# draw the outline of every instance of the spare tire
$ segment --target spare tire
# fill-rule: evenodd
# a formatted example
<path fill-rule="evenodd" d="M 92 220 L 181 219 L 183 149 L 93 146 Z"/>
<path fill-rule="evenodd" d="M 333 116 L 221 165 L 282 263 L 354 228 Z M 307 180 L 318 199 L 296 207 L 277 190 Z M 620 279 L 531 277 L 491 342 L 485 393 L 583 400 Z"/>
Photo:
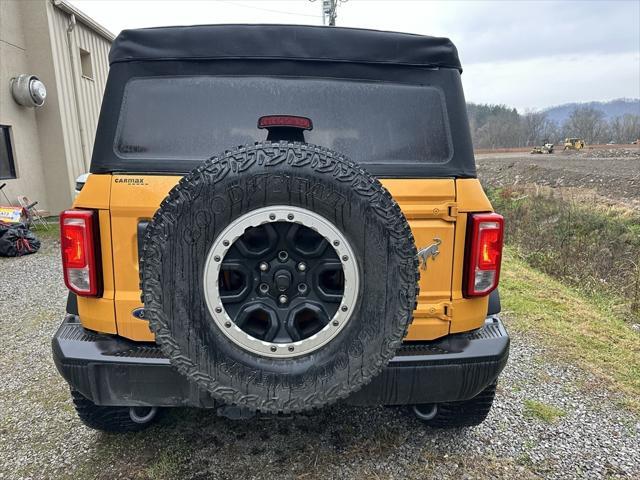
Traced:
<path fill-rule="evenodd" d="M 418 272 L 415 243 L 408 224 L 396 202 L 379 182 L 360 167 L 336 152 L 310 144 L 265 142 L 239 148 L 210 159 L 181 179 L 162 203 L 145 232 L 141 270 L 142 291 L 146 318 L 162 349 L 176 369 L 221 402 L 270 413 L 302 411 L 332 403 L 365 386 L 387 364 L 404 338 L 416 303 Z"/>

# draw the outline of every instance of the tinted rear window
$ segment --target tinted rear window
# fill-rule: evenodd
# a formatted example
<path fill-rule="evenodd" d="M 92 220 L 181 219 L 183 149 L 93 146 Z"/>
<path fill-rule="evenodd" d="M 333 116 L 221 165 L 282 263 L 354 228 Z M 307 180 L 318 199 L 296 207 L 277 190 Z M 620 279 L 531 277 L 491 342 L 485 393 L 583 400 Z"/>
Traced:
<path fill-rule="evenodd" d="M 336 150 L 359 162 L 367 164 L 402 163 L 445 163 L 451 158 L 452 150 L 443 94 L 437 87 L 389 83 L 315 79 L 300 79 L 265 77 L 237 77 L 195 76 L 191 77 L 159 77 L 131 79 L 126 86 L 115 139 L 115 152 L 121 159 L 188 160 L 204 159 L 230 148 L 265 140 L 268 132 L 257 128 L 258 117 L 269 115 L 295 115 L 311 118 L 314 128 L 305 134 L 306 141 Z"/>

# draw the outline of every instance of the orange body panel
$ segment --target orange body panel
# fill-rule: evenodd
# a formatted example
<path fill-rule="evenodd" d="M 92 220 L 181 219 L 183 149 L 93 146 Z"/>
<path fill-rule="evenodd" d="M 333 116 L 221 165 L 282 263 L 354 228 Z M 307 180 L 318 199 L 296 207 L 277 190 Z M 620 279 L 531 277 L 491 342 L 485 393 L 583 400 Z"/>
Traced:
<path fill-rule="evenodd" d="M 112 175 L 112 197 L 110 206 L 115 278 L 115 308 L 119 335 L 135 340 L 154 341 L 154 336 L 149 329 L 147 321 L 133 317 L 132 312 L 137 308 L 142 307 L 139 285 L 139 269 L 137 227 L 140 220 L 151 219 L 162 201 L 167 195 L 169 191 L 182 178 L 177 176 L 150 176 Z"/>
<path fill-rule="evenodd" d="M 114 295 L 112 242 L 109 210 L 111 181 L 111 175 L 90 175 L 85 185 L 74 202 L 73 207 L 95 209 L 99 211 L 99 230 L 101 254 L 103 293 L 101 298 L 82 297 L 78 295 L 78 312 L 84 327 L 96 331 L 113 334 L 117 334 L 117 326 L 114 305 Z"/>
<path fill-rule="evenodd" d="M 410 224 L 418 250 L 426 248 L 439 242 L 437 246 L 439 253 L 434 257 L 427 258 L 426 263 L 421 263 L 420 272 L 420 292 L 413 322 L 408 331 L 407 340 L 420 340 L 437 338 L 449 334 L 450 320 L 446 311 L 451 299 L 451 280 L 454 248 L 455 223 L 450 216 L 455 205 L 456 192 L 454 179 L 433 179 L 399 180 L 382 180 L 382 182 L 399 204 Z"/>
<path fill-rule="evenodd" d="M 406 338 L 409 341 L 434 339 L 451 333 L 472 330 L 481 326 L 486 316 L 488 297 L 463 299 L 462 290 L 467 212 L 492 211 L 491 206 L 477 179 L 383 179 L 382 182 L 399 204 L 409 222 L 419 251 L 429 247 L 438 254 L 426 256 L 420 267 L 420 291 L 417 308 Z M 131 312 L 142 306 L 140 298 L 139 281 L 137 228 L 140 221 L 151 218 L 164 198 L 181 177 L 156 175 L 91 175 L 74 206 L 100 209 L 101 246 L 105 277 L 104 297 L 100 299 L 82 299 L 79 303 L 81 319 L 86 328 L 120 335 L 137 341 L 153 341 L 154 337 L 145 320 L 134 317 Z"/>
<path fill-rule="evenodd" d="M 112 179 L 112 175 L 89 175 L 88 179 L 76 198 L 73 204 L 73 208 L 88 208 L 102 210 L 109 210 Z"/>
<path fill-rule="evenodd" d="M 491 204 L 478 179 L 458 179 L 456 180 L 458 211 L 461 212 L 486 212 L 493 211 Z"/>

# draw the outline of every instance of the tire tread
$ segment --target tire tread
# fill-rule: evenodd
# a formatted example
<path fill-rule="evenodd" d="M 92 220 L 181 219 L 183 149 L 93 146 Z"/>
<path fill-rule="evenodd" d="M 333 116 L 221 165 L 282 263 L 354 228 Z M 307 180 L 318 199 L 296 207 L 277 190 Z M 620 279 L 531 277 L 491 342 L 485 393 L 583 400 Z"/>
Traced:
<path fill-rule="evenodd" d="M 496 391 L 496 384 L 494 383 L 488 387 L 475 397 L 469 400 L 457 402 L 451 402 L 438 404 L 438 411 L 436 415 L 433 419 L 424 421 L 428 426 L 436 428 L 448 428 L 476 426 L 482 423 L 488 415 L 492 407 Z"/>
<path fill-rule="evenodd" d="M 297 142 L 261 142 L 250 146 L 242 146 L 209 159 L 189 174 L 183 177 L 162 202 L 145 232 L 140 270 L 143 301 L 150 328 L 162 350 L 177 370 L 194 382 L 204 387 L 217 399 L 225 403 L 245 406 L 250 409 L 273 413 L 285 413 L 308 410 L 337 402 L 361 388 L 377 375 L 392 358 L 405 337 L 412 320 L 417 301 L 419 276 L 417 251 L 411 229 L 398 204 L 380 182 L 355 163 L 341 155 L 326 148 Z M 400 259 L 400 277 L 407 286 L 403 292 L 402 310 L 393 316 L 393 328 L 387 328 L 388 336 L 377 358 L 356 372 L 342 388 L 323 390 L 319 389 L 319 378 L 309 379 L 317 388 L 307 396 L 284 401 L 262 398 L 222 384 L 216 379 L 198 369 L 197 365 L 180 351 L 180 347 L 171 334 L 168 319 L 159 306 L 162 286 L 156 275 L 161 266 L 160 243 L 165 239 L 164 228 L 176 221 L 176 204 L 197 197 L 205 176 L 215 184 L 232 172 L 242 172 L 257 163 L 265 168 L 287 162 L 289 166 L 310 168 L 317 173 L 328 176 L 334 181 L 351 184 L 352 189 L 369 202 L 375 214 L 383 220 L 393 244 L 393 251 Z"/>
<path fill-rule="evenodd" d="M 133 432 L 142 430 L 148 427 L 153 421 L 143 424 L 137 423 L 132 421 L 129 414 L 129 407 L 99 406 L 94 403 L 85 397 L 79 392 L 71 390 L 72 400 L 77 414 L 81 421 L 88 427 L 97 430 L 115 433 Z"/>

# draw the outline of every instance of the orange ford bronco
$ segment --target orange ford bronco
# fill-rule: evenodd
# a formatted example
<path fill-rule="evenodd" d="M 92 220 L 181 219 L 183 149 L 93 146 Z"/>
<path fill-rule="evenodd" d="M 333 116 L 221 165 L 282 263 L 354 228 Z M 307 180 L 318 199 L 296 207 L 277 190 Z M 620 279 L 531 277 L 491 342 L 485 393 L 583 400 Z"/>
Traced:
<path fill-rule="evenodd" d="M 96 135 L 90 172 L 73 206 L 60 216 L 64 279 L 70 291 L 66 316 L 53 341 L 53 356 L 59 371 L 69 384 L 79 417 L 92 428 L 114 431 L 137 430 L 150 424 L 162 407 L 205 407 L 231 418 L 306 411 L 339 402 L 355 405 L 408 405 L 430 426 L 475 425 L 484 420 L 492 404 L 497 379 L 508 358 L 509 338 L 498 316 L 498 290 L 504 222 L 493 210 L 477 179 L 456 48 L 448 39 L 359 29 L 276 25 L 221 25 L 128 30 L 117 36 L 110 53 L 110 71 Z"/>

